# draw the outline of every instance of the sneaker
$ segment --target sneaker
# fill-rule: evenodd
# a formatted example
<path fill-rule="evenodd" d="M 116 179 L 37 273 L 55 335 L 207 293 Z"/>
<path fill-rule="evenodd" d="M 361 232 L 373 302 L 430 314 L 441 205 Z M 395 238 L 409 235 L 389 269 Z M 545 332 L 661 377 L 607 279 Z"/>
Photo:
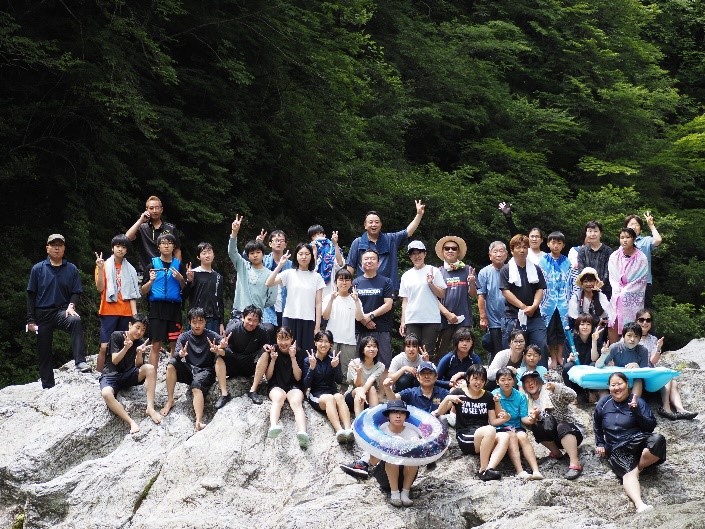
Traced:
<path fill-rule="evenodd" d="M 348 443 L 355 443 L 355 439 L 354 432 L 352 429 L 348 429 L 343 431 L 347 432 L 346 433 L 346 438 Z"/>
<path fill-rule="evenodd" d="M 565 475 L 565 478 L 569 480 L 573 480 L 580 476 L 582 473 L 582 467 L 578 466 L 570 466 L 568 470 Z"/>
<path fill-rule="evenodd" d="M 305 449 L 307 449 L 309 445 L 310 439 L 309 435 L 305 432 L 298 432 L 297 434 L 297 438 L 300 448 Z"/>
<path fill-rule="evenodd" d="M 544 478 L 544 476 L 538 471 L 536 471 L 529 475 L 529 479 L 532 480 L 543 480 Z"/>
<path fill-rule="evenodd" d="M 530 479 L 531 475 L 532 474 L 530 474 L 524 470 L 523 470 L 519 473 L 518 473 L 516 477 L 520 479 Z"/>
<path fill-rule="evenodd" d="M 220 409 L 226 405 L 232 398 L 230 394 L 229 393 L 225 395 L 221 395 L 218 399 L 215 404 L 215 409 Z"/>
<path fill-rule="evenodd" d="M 343 471 L 352 476 L 357 478 L 364 479 L 368 479 L 370 476 L 369 468 L 369 464 L 362 460 L 357 460 L 350 464 L 341 464 L 340 467 Z"/>
<path fill-rule="evenodd" d="M 270 427 L 267 434 L 269 438 L 274 439 L 278 437 L 281 433 L 282 431 L 282 427 L 279 423 Z"/>
<path fill-rule="evenodd" d="M 478 472 L 478 477 L 483 481 L 500 480 L 502 476 L 500 472 L 495 470 L 491 468 L 488 468 L 483 471 Z"/>
<path fill-rule="evenodd" d="M 263 398 L 257 393 L 252 391 L 248 391 L 250 392 L 247 392 L 247 395 L 253 403 L 259 405 L 263 403 Z"/>
<path fill-rule="evenodd" d="M 342 429 L 336 432 L 336 439 L 340 444 L 344 444 L 346 443 L 348 439 L 347 434 L 347 430 Z"/>
<path fill-rule="evenodd" d="M 77 364 L 76 365 L 76 370 L 81 372 L 84 373 L 90 373 L 92 370 L 91 366 L 87 363 L 85 362 L 81 362 Z"/>

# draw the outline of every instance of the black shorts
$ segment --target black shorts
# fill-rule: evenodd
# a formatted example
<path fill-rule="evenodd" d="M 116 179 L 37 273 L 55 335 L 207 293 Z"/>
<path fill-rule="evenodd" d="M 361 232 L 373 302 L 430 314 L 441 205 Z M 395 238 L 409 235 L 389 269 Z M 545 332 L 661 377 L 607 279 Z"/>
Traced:
<path fill-rule="evenodd" d="M 253 376 L 255 372 L 256 364 L 260 356 L 261 352 L 255 354 L 246 356 L 230 354 L 226 354 L 223 358 L 226 366 L 227 376 L 230 377 L 240 376 L 247 377 Z"/>
<path fill-rule="evenodd" d="M 565 334 L 560 316 L 558 310 L 555 310 L 549 322 L 547 329 L 547 345 L 560 345 L 564 343 L 565 339 Z"/>
<path fill-rule="evenodd" d="M 169 360 L 169 364 L 173 366 L 176 370 L 177 376 L 177 382 L 189 384 L 191 389 L 199 389 L 206 394 L 210 388 L 216 381 L 215 370 L 211 367 L 203 367 L 193 366 L 176 357 Z"/>
<path fill-rule="evenodd" d="M 531 429 L 537 443 L 548 442 L 554 442 L 560 445 L 560 441 L 567 435 L 571 434 L 576 437 L 578 446 L 582 443 L 583 437 L 582 432 L 575 424 L 563 421 L 557 421 L 552 415 L 548 415 L 537 422 Z"/>
<path fill-rule="evenodd" d="M 164 320 L 165 319 L 153 318 L 149 318 L 149 336 L 151 341 L 160 341 L 175 342 L 182 331 L 182 326 L 181 322 Z"/>
<path fill-rule="evenodd" d="M 611 451 L 607 460 L 614 473 L 620 478 L 638 466 L 644 448 L 648 449 L 652 455 L 657 456 L 659 460 L 656 464 L 661 464 L 666 458 L 666 441 L 663 435 L 655 433 L 644 433 L 639 435 L 627 443 Z"/>
<path fill-rule="evenodd" d="M 315 395 L 309 392 L 307 399 L 312 408 L 316 411 L 326 416 L 325 410 L 321 409 L 319 403 L 319 397 L 327 394 L 331 394 L 325 392 Z"/>
<path fill-rule="evenodd" d="M 126 389 L 138 385 L 143 384 L 145 380 L 139 381 L 139 369 L 134 366 L 126 372 L 117 372 L 102 374 L 99 381 L 101 390 L 107 387 L 111 387 L 115 395 L 122 389 Z"/>
<path fill-rule="evenodd" d="M 345 394 L 345 401 L 347 405 L 350 412 L 354 414 L 354 397 L 352 391 L 350 392 Z M 368 404 L 364 404 L 363 410 L 364 409 L 370 408 Z"/>
<path fill-rule="evenodd" d="M 460 431 L 456 431 L 456 437 L 458 444 L 458 446 L 464 455 L 471 455 L 480 454 L 475 449 L 474 439 L 474 435 L 477 429 L 475 428 L 471 428 Z"/>

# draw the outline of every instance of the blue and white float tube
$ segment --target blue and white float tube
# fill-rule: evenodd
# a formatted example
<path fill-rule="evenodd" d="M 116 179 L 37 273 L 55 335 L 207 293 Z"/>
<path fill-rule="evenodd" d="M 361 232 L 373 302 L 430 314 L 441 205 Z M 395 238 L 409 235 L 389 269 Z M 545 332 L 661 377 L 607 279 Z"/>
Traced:
<path fill-rule="evenodd" d="M 408 406 L 409 415 L 405 423 L 405 427 L 414 429 L 419 435 L 420 439 L 408 440 L 387 434 L 380 427 L 389 421 L 383 413 L 387 405 L 381 404 L 365 410 L 354 420 L 353 429 L 356 441 L 362 449 L 381 460 L 395 465 L 418 466 L 430 464 L 440 458 L 450 445 L 450 438 L 447 428 L 433 415 L 413 406 Z"/>

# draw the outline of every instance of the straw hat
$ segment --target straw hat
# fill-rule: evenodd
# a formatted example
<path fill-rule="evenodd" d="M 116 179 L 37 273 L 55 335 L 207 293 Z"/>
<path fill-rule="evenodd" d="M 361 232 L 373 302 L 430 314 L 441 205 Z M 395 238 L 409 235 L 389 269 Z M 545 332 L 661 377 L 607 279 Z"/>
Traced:
<path fill-rule="evenodd" d="M 459 249 L 457 255 L 457 259 L 461 260 L 465 257 L 467 250 L 467 246 L 465 241 L 461 237 L 448 235 L 442 238 L 436 243 L 435 248 L 436 255 L 438 256 L 441 261 L 444 261 L 443 246 L 448 242 L 454 242 L 458 245 Z"/>

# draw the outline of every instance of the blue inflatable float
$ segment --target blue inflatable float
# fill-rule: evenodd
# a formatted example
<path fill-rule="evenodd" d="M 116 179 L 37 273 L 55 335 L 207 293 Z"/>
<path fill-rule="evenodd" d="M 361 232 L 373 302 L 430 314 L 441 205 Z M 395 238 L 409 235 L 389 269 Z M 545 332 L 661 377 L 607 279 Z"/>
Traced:
<path fill-rule="evenodd" d="M 621 367 L 610 366 L 602 368 L 597 368 L 593 366 L 577 365 L 568 370 L 568 375 L 571 381 L 586 389 L 598 390 L 599 389 L 608 389 L 608 380 L 610 375 L 615 372 L 623 372 L 627 377 L 631 388 L 635 379 L 642 379 L 646 390 L 650 392 L 656 392 L 668 383 L 668 382 L 681 374 L 677 371 L 663 367 L 626 369 Z"/>
<path fill-rule="evenodd" d="M 379 428 L 389 420 L 382 412 L 387 408 L 382 404 L 365 410 L 354 420 L 353 429 L 356 441 L 367 452 L 383 461 L 398 465 L 417 466 L 429 464 L 440 458 L 447 449 L 450 443 L 450 438 L 447 428 L 433 415 L 413 406 L 408 406 L 409 416 L 406 421 L 405 425 L 416 430 L 421 438 L 416 440 L 407 440 L 387 434 Z"/>

